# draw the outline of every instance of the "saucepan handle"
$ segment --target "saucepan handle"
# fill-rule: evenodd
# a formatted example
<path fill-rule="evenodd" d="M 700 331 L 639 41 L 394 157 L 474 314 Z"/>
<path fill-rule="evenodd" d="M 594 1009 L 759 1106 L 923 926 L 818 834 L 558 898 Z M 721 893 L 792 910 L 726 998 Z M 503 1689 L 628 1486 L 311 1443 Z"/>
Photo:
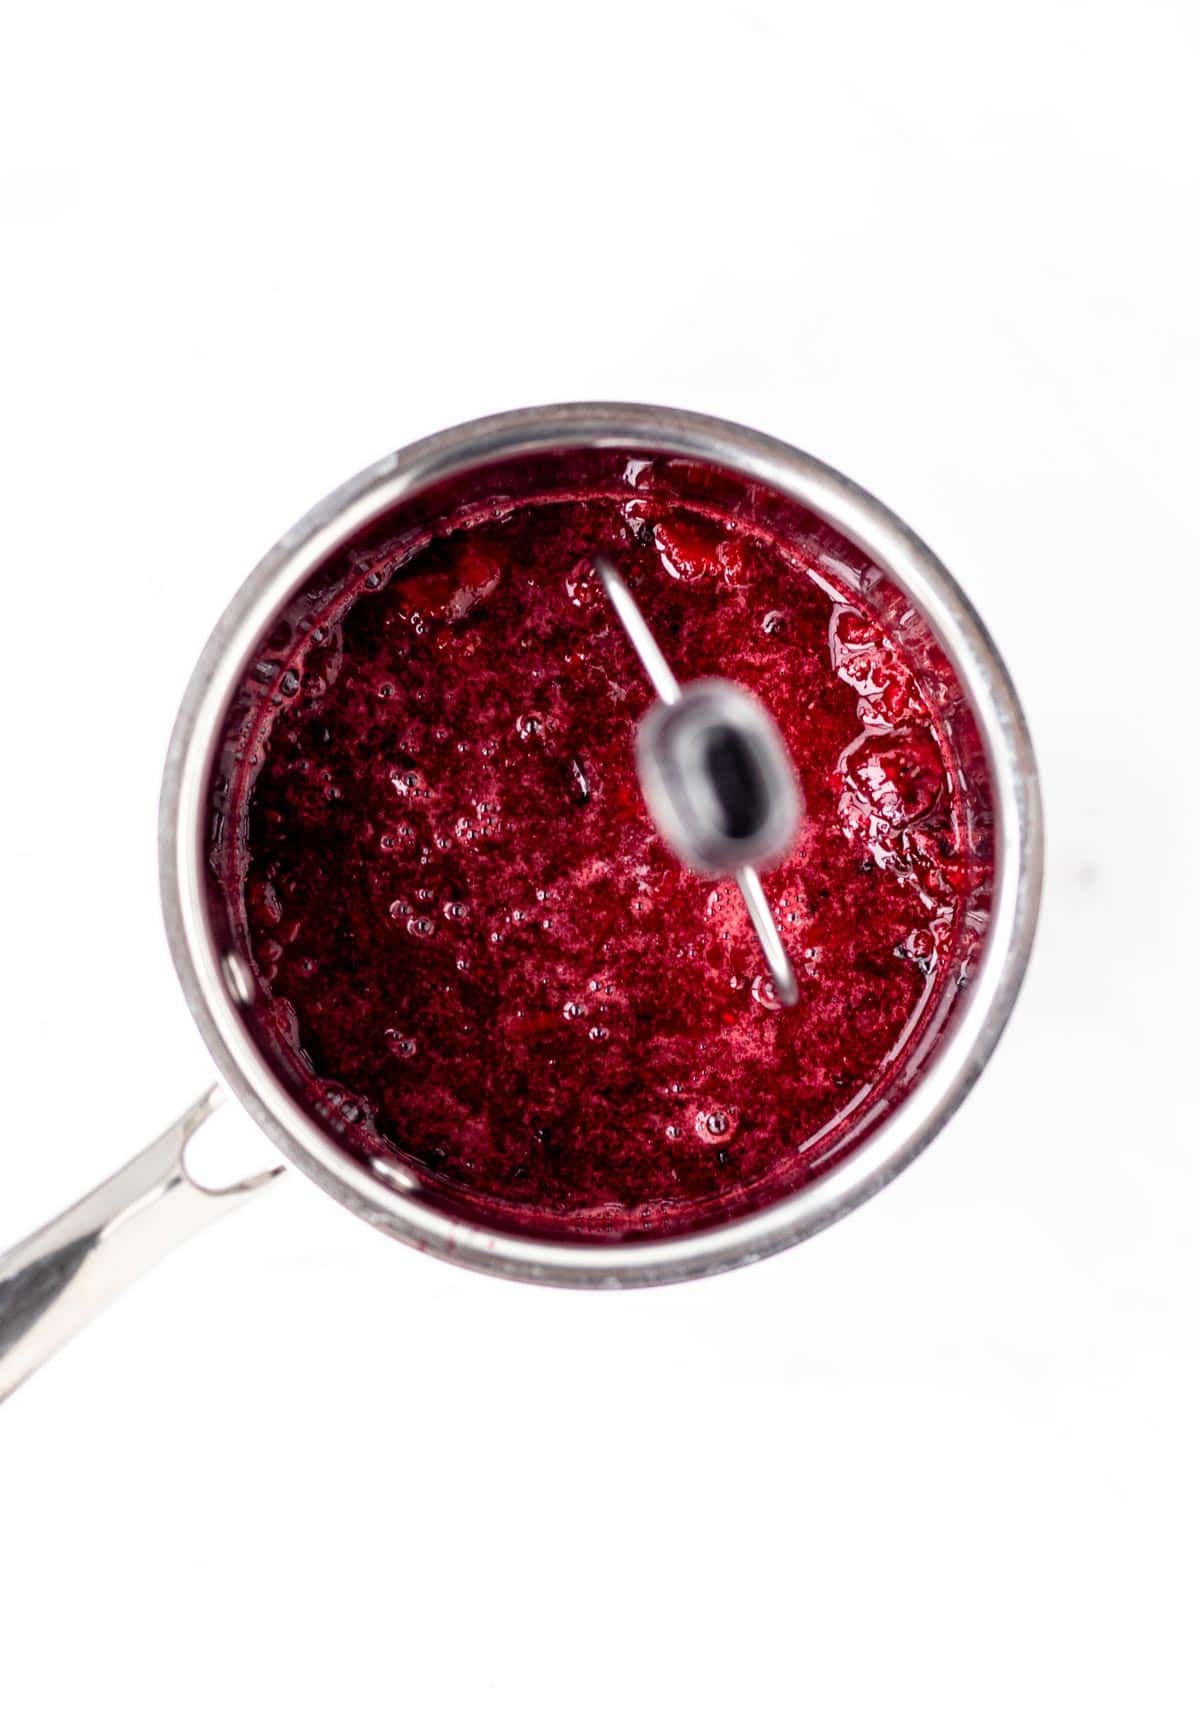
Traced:
<path fill-rule="evenodd" d="M 180 1243 L 218 1217 L 240 1206 L 272 1182 L 285 1169 L 276 1166 L 223 1189 L 210 1189 L 192 1179 L 185 1162 L 185 1146 L 221 1102 L 221 1093 L 216 1087 L 205 1094 L 144 1151 L 66 1211 L 0 1257 L 0 1401 L 128 1285 Z"/>

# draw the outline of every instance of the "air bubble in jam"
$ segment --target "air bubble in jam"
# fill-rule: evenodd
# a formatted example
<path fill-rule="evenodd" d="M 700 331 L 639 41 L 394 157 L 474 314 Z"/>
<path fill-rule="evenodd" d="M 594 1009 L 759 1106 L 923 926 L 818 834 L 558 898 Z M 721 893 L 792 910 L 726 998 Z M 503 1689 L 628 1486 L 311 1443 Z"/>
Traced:
<path fill-rule="evenodd" d="M 567 456 L 523 498 L 518 479 L 505 479 L 502 502 L 445 498 L 443 515 L 419 531 L 402 512 L 371 527 L 369 542 L 314 575 L 315 615 L 254 657 L 229 747 L 214 769 L 214 894 L 255 982 L 245 1013 L 296 1095 L 370 1168 L 382 1162 L 459 1215 L 556 1237 L 610 1239 L 678 1234 L 748 1210 L 832 1166 L 851 1134 L 968 977 L 987 923 L 988 849 L 966 818 L 963 786 L 979 763 L 958 758 L 922 689 L 958 699 L 952 671 L 927 648 L 912 657 L 889 622 L 887 582 L 875 580 L 869 616 L 856 552 L 823 527 L 776 528 L 755 486 L 739 492 L 698 463 L 610 453 L 582 480 Z M 768 890 L 802 989 L 799 1005 L 780 1009 L 735 883 L 696 879 L 667 854 L 643 805 L 635 764 L 636 724 L 653 699 L 590 566 L 597 549 L 614 558 L 680 677 L 720 674 L 745 683 L 774 713 L 797 768 L 807 808 L 796 851 L 769 876 Z M 366 566 L 381 578 L 342 602 L 339 585 Z"/>

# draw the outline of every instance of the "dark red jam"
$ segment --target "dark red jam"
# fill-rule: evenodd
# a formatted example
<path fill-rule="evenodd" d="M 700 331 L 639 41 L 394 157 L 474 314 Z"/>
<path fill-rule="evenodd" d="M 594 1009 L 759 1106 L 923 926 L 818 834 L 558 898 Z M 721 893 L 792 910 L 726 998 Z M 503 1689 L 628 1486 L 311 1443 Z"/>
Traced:
<path fill-rule="evenodd" d="M 676 1234 L 748 1211 L 827 1170 L 917 1077 L 970 974 L 988 915 L 991 825 L 986 772 L 973 720 L 949 666 L 898 590 L 829 527 L 761 488 L 693 463 L 599 452 L 510 465 L 398 511 L 333 558 L 264 643 L 233 711 L 214 781 L 213 910 L 254 977 L 253 1030 L 293 1092 L 369 1166 L 404 1169 L 435 1202 L 474 1221 L 562 1238 Z M 801 986 L 798 1006 L 779 1008 L 735 886 L 686 873 L 655 832 L 638 791 L 633 737 L 652 695 L 588 561 L 597 549 L 614 558 L 680 680 L 719 673 L 751 688 L 778 719 L 807 805 L 796 850 L 764 883 Z"/>

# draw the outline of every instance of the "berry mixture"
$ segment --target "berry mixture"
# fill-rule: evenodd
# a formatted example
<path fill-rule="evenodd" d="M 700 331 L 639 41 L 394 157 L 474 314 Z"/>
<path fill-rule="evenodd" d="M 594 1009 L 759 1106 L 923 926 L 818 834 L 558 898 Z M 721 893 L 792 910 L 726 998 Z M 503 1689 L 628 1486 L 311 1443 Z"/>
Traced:
<path fill-rule="evenodd" d="M 422 526 L 381 527 L 336 569 L 253 668 L 214 785 L 213 894 L 253 976 L 255 1030 L 294 1090 L 363 1160 L 477 1221 L 567 1238 L 663 1235 L 714 1222 L 803 1184 L 843 1155 L 967 978 L 986 916 L 987 828 L 967 813 L 968 773 L 940 715 L 960 694 L 944 661 L 905 650 L 863 562 L 830 554 L 831 535 L 785 537 L 762 521 L 754 497 L 661 478 L 672 464 L 622 458 L 583 484 L 569 466 L 531 495 L 453 505 Z M 735 885 L 689 875 L 656 835 L 638 789 L 633 738 L 652 695 L 589 563 L 596 549 L 613 557 L 680 680 L 720 673 L 749 687 L 776 716 L 802 787 L 806 810 L 794 853 L 764 883 L 801 987 L 797 1006 L 779 1007 Z"/>

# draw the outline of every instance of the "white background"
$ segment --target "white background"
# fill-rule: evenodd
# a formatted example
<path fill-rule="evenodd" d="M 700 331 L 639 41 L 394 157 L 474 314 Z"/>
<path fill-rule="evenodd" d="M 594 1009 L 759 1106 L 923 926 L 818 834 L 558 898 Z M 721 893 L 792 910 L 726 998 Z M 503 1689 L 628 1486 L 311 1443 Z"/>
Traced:
<path fill-rule="evenodd" d="M 269 542 L 330 487 L 391 447 L 475 413 L 560 398 L 659 400 L 739 418 L 812 450 L 874 489 L 933 543 L 978 603 L 1023 690 L 1044 770 L 1050 853 L 1041 940 L 1018 1013 L 988 1073 L 952 1127 L 901 1182 L 835 1230 L 754 1270 L 656 1293 L 591 1297 L 495 1283 L 425 1260 L 355 1221 L 298 1176 L 174 1257 L 0 1410 L 0 1709 L 8 1720 L 472 1719 L 1195 1719 L 1200 1178 L 1195 1149 L 1198 258 L 1200 13 L 1187 0 L 693 4 L 142 6 L 25 5 L 0 51 L 0 471 L 4 497 L 0 1244 L 20 1236 L 139 1147 L 206 1085 L 209 1067 L 170 970 L 156 907 L 155 812 L 160 764 L 181 687 L 217 613 Z M 255 1129 L 227 1108 L 220 1129 L 247 1165 L 263 1154 Z"/>

